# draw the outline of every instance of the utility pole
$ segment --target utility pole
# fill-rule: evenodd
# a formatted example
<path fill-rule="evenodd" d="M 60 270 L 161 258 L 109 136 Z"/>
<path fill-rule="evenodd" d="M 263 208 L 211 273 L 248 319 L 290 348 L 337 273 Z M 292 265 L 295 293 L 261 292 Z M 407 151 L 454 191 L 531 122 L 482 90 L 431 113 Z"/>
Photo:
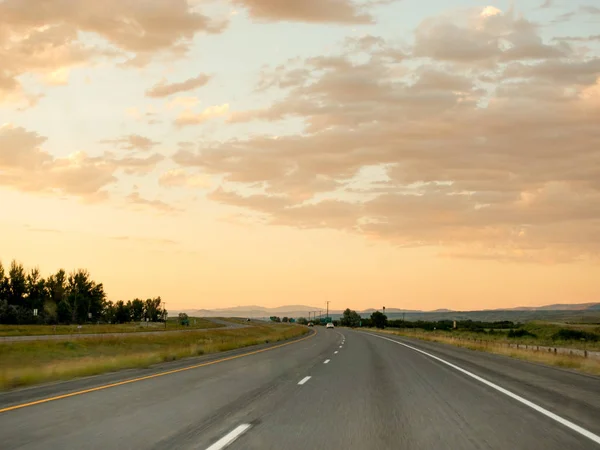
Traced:
<path fill-rule="evenodd" d="M 164 308 L 164 315 L 165 327 L 165 331 L 167 327 L 167 317 L 166 302 L 163 302 Z"/>
<path fill-rule="evenodd" d="M 322 311 L 323 310 L 319 310 L 319 323 L 321 323 Z"/>
<path fill-rule="evenodd" d="M 329 305 L 330 301 L 326 301 L 327 307 L 327 312 L 326 321 L 330 320 L 329 319 Z"/>

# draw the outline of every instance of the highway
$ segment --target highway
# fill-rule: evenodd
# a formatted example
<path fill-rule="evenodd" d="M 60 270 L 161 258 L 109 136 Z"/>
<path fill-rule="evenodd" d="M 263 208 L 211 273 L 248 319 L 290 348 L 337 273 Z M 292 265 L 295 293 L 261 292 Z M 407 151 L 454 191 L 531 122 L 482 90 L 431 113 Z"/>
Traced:
<path fill-rule="evenodd" d="M 327 330 L 320 327 L 317 332 L 298 340 L 175 362 L 143 370 L 135 370 L 8 392 L 0 395 L 0 448 L 5 449 L 283 449 L 331 448 L 336 449 L 600 449 L 600 378 L 494 355 L 388 335 L 341 329 Z"/>

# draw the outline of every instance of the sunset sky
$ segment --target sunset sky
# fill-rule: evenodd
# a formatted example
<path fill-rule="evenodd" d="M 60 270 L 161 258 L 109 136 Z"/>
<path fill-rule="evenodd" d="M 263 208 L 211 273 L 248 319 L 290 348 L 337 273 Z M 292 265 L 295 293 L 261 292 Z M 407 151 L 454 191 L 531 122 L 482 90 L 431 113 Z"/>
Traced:
<path fill-rule="evenodd" d="M 595 0 L 143 0 L 0 0 L 0 259 L 6 267 L 13 258 L 48 275 L 58 269 L 87 268 L 112 300 L 161 295 L 169 308 L 208 308 L 247 305 L 305 304 L 320 307 L 330 300 L 332 309 L 377 307 L 474 309 L 600 301 L 600 4 Z"/>

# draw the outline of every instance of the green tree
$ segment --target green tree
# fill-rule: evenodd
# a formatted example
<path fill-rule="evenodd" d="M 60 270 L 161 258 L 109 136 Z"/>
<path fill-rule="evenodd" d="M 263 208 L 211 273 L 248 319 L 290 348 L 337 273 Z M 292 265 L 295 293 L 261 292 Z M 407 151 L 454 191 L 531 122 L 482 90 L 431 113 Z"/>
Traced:
<path fill-rule="evenodd" d="M 47 294 L 44 306 L 44 311 L 48 322 L 52 323 L 58 319 L 58 306 L 62 301 L 66 301 L 66 295 L 67 291 L 66 282 L 66 272 L 61 268 L 57 273 L 48 277 L 45 284 Z"/>
<path fill-rule="evenodd" d="M 271 316 L 270 319 L 271 321 L 276 322 L 281 322 L 281 318 L 277 316 Z"/>
<path fill-rule="evenodd" d="M 361 320 L 361 316 L 355 311 L 348 308 L 343 312 L 343 314 L 340 319 L 340 323 L 342 326 L 353 327 L 359 327 Z"/>
<path fill-rule="evenodd" d="M 66 297 L 57 305 L 57 318 L 60 323 L 71 323 L 73 314 L 72 311 L 72 307 Z"/>
<path fill-rule="evenodd" d="M 180 325 L 189 325 L 189 318 L 187 314 L 182 312 L 178 314 L 178 320 Z"/>
<path fill-rule="evenodd" d="M 6 275 L 4 267 L 1 261 L 0 262 L 0 302 L 3 301 L 8 301 L 9 285 L 9 279 Z"/>
<path fill-rule="evenodd" d="M 110 323 L 115 323 L 116 319 L 116 308 L 112 301 L 108 301 L 106 299 L 103 303 L 102 314 L 102 318 L 105 322 Z"/>
<path fill-rule="evenodd" d="M 161 308 L 162 301 L 160 297 L 156 297 L 158 298 L 146 299 L 144 306 L 144 317 L 149 319 L 149 321 L 156 322 L 164 318 L 164 312 Z"/>
<path fill-rule="evenodd" d="M 387 324 L 387 316 L 379 311 L 376 311 L 371 314 L 371 325 L 377 328 L 384 328 Z"/>
<path fill-rule="evenodd" d="M 45 315 L 44 310 L 44 306 L 48 296 L 45 285 L 45 280 L 40 275 L 39 269 L 35 268 L 34 267 L 26 277 L 26 282 L 27 298 L 25 302 L 26 308 L 29 310 L 37 309 L 39 319 L 35 321 L 42 321 Z"/>
<path fill-rule="evenodd" d="M 289 322 L 289 318 L 287 317 L 283 317 L 282 320 L 282 322 L 287 323 Z"/>
<path fill-rule="evenodd" d="M 121 300 L 116 302 L 115 307 L 115 323 L 126 323 L 130 321 L 130 306 Z"/>
<path fill-rule="evenodd" d="M 296 322 L 301 325 L 306 325 L 308 324 L 308 320 L 306 318 L 302 317 L 301 317 L 297 319 Z"/>
<path fill-rule="evenodd" d="M 10 267 L 9 272 L 8 295 L 7 301 L 9 305 L 13 305 L 22 307 L 25 306 L 25 296 L 27 291 L 26 286 L 26 274 L 23 265 L 13 260 Z"/>
<path fill-rule="evenodd" d="M 134 321 L 142 321 L 144 317 L 144 304 L 143 300 L 136 298 L 131 303 L 131 319 Z"/>

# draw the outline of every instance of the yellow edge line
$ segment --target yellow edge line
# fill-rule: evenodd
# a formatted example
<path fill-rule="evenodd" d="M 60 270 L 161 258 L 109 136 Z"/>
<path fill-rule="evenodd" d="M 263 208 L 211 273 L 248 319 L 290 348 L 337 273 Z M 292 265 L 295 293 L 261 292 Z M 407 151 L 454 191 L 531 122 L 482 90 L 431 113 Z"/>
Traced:
<path fill-rule="evenodd" d="M 224 358 L 200 364 L 194 365 L 159 373 L 127 380 L 83 390 L 30 402 L 16 405 L 0 409 L 0 413 L 6 412 L 36 405 L 71 397 L 97 391 L 141 381 L 181 372 L 190 370 L 240 358 L 257 354 L 289 345 L 300 342 L 315 336 L 317 332 L 316 330 L 311 334 L 303 338 L 271 347 L 242 354 Z"/>

